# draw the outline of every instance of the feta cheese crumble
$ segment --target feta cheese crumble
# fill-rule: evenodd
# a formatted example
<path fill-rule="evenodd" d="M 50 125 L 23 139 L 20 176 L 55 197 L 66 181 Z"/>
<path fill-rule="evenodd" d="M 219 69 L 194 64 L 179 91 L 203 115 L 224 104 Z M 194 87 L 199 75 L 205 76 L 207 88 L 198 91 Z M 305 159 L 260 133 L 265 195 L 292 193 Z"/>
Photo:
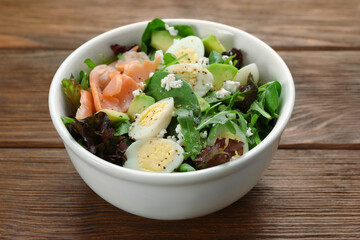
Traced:
<path fill-rule="evenodd" d="M 167 24 L 165 24 L 165 28 L 169 33 L 171 36 L 176 36 L 178 34 L 178 30 L 177 30 L 173 27 L 171 25 L 171 27 Z"/>
<path fill-rule="evenodd" d="M 182 85 L 182 81 L 180 80 L 174 80 L 176 79 L 175 74 L 169 74 L 161 80 L 161 87 L 162 87 L 166 89 L 166 91 L 170 91 L 173 88 L 180 88 Z"/>
<path fill-rule="evenodd" d="M 159 69 L 161 69 L 163 64 L 164 64 L 164 60 L 163 59 L 164 55 L 162 50 L 157 50 L 155 53 L 155 59 L 159 57 L 160 57 L 161 60 L 159 65 L 158 68 Z"/>
<path fill-rule="evenodd" d="M 205 57 L 203 57 L 199 59 L 198 63 L 203 67 L 205 67 L 209 65 L 209 58 Z"/>
<path fill-rule="evenodd" d="M 232 93 L 233 93 L 237 92 L 239 87 L 240 87 L 240 82 L 238 82 L 234 81 L 228 80 L 224 82 L 223 87 L 226 90 Z"/>
<path fill-rule="evenodd" d="M 175 142 L 177 142 L 177 140 L 175 136 L 169 136 L 166 138 Z"/>
<path fill-rule="evenodd" d="M 135 90 L 132 92 L 132 93 L 134 97 L 135 97 L 143 93 L 143 91 L 139 89 Z"/>
<path fill-rule="evenodd" d="M 231 92 L 226 90 L 223 88 L 221 88 L 221 89 L 215 92 L 216 97 L 219 99 L 227 97 L 231 95 Z"/>
<path fill-rule="evenodd" d="M 229 57 L 230 56 L 224 55 L 222 57 L 223 61 L 226 61 Z M 233 65 L 233 63 L 231 59 L 229 62 L 230 65 Z"/>
<path fill-rule="evenodd" d="M 178 140 L 177 143 L 182 146 L 184 143 L 184 137 L 182 133 L 181 132 L 181 128 L 180 124 L 178 124 L 175 130 L 175 131 L 178 135 L 177 136 Z"/>
<path fill-rule="evenodd" d="M 167 133 L 166 129 L 162 129 L 157 136 L 159 138 L 163 138 L 166 133 Z"/>
<path fill-rule="evenodd" d="M 201 138 L 207 138 L 208 134 L 207 131 L 203 131 L 205 132 L 201 132 L 200 135 Z"/>
<path fill-rule="evenodd" d="M 253 135 L 252 130 L 251 132 L 251 128 L 248 128 L 246 134 L 247 137 L 249 137 Z"/>

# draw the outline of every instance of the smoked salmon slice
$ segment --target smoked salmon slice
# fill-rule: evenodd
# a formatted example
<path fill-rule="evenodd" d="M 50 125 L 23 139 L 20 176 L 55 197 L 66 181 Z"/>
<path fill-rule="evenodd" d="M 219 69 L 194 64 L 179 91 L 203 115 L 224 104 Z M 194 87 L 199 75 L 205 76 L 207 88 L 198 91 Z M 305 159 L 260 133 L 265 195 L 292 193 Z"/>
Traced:
<path fill-rule="evenodd" d="M 77 110 L 76 115 L 75 117 L 78 119 L 83 119 L 94 114 L 95 112 L 95 111 L 92 94 L 89 91 L 85 90 L 81 90 L 80 93 L 80 106 Z"/>
<path fill-rule="evenodd" d="M 114 110 L 120 112 L 126 112 L 133 98 L 132 92 L 138 89 L 142 86 L 132 78 L 115 70 L 111 67 L 106 65 L 99 65 L 92 70 L 90 74 L 90 87 L 93 94 L 94 103 L 96 111 L 100 111 L 102 109 L 109 109 Z"/>

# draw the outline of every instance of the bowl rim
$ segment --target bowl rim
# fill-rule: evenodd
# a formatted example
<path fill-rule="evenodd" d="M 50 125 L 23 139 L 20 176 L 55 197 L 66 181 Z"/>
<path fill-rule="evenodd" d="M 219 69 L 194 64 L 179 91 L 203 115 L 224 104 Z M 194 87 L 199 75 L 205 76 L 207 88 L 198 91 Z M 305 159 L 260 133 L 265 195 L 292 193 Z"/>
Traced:
<path fill-rule="evenodd" d="M 250 41 L 254 41 L 261 45 L 271 53 L 279 62 L 285 72 L 288 83 L 289 93 L 283 104 L 282 115 L 278 118 L 274 127 L 261 143 L 240 157 L 229 162 L 213 167 L 201 170 L 190 172 L 160 173 L 146 172 L 125 168 L 106 161 L 89 152 L 74 140 L 63 124 L 60 116 L 57 112 L 55 93 L 59 87 L 60 78 L 67 65 L 73 57 L 91 45 L 95 45 L 100 42 L 105 38 L 118 35 L 121 31 L 128 31 L 132 28 L 145 28 L 147 23 L 151 20 L 134 23 L 122 26 L 105 32 L 87 41 L 71 53 L 62 63 L 56 72 L 51 82 L 48 99 L 49 109 L 52 122 L 67 149 L 77 154 L 79 158 L 94 167 L 111 176 L 125 180 L 146 184 L 168 185 L 189 184 L 199 183 L 216 179 L 235 172 L 249 164 L 253 158 L 278 139 L 284 130 L 291 116 L 295 101 L 295 87 L 293 79 L 289 69 L 281 57 L 267 44 L 253 35 L 242 30 L 234 27 L 219 23 L 205 20 L 177 18 L 172 18 L 168 19 L 161 19 L 165 22 L 170 23 L 197 24 L 219 28 L 231 32 L 238 32 L 248 37 Z"/>

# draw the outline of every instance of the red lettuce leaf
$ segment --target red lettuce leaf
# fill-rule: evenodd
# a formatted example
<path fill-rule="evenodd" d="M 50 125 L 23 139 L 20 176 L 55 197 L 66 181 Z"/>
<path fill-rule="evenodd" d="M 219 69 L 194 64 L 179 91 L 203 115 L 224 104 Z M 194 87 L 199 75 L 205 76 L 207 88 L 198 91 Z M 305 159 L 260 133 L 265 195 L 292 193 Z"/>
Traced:
<path fill-rule="evenodd" d="M 135 44 L 131 46 L 127 46 L 116 44 L 112 44 L 110 47 L 114 53 L 115 55 L 116 56 L 120 54 L 120 53 L 122 54 L 130 50 L 136 46 L 138 45 L 136 44 Z"/>
<path fill-rule="evenodd" d="M 105 112 L 100 112 L 81 120 L 74 119 L 73 123 L 68 121 L 65 125 L 68 130 L 75 140 L 76 140 L 81 144 L 89 151 L 99 157 L 105 160 L 118 165 L 122 166 L 126 160 L 126 156 L 124 154 L 128 146 L 127 139 L 123 136 L 114 136 L 115 132 L 115 129 L 111 127 L 111 121 Z"/>
<path fill-rule="evenodd" d="M 237 61 L 235 65 L 236 68 L 240 69 L 242 67 L 243 63 L 243 57 L 242 53 L 240 49 L 233 48 L 229 51 L 225 52 L 222 53 L 222 55 L 230 56 L 228 57 L 235 55 L 236 53 L 236 55 L 232 60 L 234 63 L 235 59 Z"/>
<path fill-rule="evenodd" d="M 211 167 L 219 165 L 230 161 L 233 156 L 239 155 L 243 155 L 243 147 L 244 143 L 240 141 L 229 139 L 228 145 L 226 146 L 226 138 L 218 138 L 213 146 L 206 146 L 201 152 L 194 160 L 195 166 L 197 170 Z"/>

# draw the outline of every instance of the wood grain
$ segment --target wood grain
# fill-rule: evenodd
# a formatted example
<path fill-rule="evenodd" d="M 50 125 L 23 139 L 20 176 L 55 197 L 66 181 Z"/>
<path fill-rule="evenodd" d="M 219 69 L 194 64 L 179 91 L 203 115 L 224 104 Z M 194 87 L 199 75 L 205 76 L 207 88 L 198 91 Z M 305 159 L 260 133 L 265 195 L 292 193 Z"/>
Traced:
<path fill-rule="evenodd" d="M 278 0 L 260 1 L 242 0 L 219 0 L 196 1 L 191 0 L 173 1 L 162 0 L 152 1 L 139 1 L 123 0 L 119 3 L 118 1 L 100 1 L 90 0 L 73 1 L 69 0 L 57 1 L 40 0 L 36 1 L 18 0 L 20 1 L 0 0 L 0 48 L 40 48 L 73 49 L 89 39 L 105 31 L 127 24 L 151 19 L 155 17 L 164 18 L 191 18 L 215 21 L 237 27 L 256 35 L 272 46 L 281 48 L 298 46 L 305 47 L 360 47 L 360 4 L 358 0 L 305 0 L 301 1 L 295 0 L 288 1 Z"/>
<path fill-rule="evenodd" d="M 360 92 L 360 56 L 358 52 L 342 51 L 310 51 L 302 52 L 294 51 L 279 51 L 291 70 L 296 84 L 296 103 L 292 118 L 282 137 L 280 148 L 319 148 L 360 149 Z M 0 69 L 0 95 L 5 103 L 0 106 L 0 147 L 49 147 L 63 146 L 51 123 L 48 110 L 48 91 L 52 77 L 60 64 L 70 52 L 61 50 L 52 51 L 36 50 L 24 50 L 20 52 L 13 50 L 1 50 L 0 66 L 7 66 Z"/>
<path fill-rule="evenodd" d="M 309 239 L 360 239 L 359 221 L 360 216 L 360 158 L 359 151 L 288 150 L 279 150 L 264 177 L 246 196 L 229 207 L 209 216 L 183 221 L 159 221 L 146 219 L 129 214 L 108 204 L 88 188 L 75 171 L 64 149 L 41 149 L 3 149 L 0 153 L 0 232 L 1 237 L 15 239 L 46 239 L 50 238 L 65 239 L 81 238 L 86 239 L 108 239 L 112 238 L 131 239 L 164 239 L 261 239 L 269 238 L 284 239 L 296 238 Z"/>

